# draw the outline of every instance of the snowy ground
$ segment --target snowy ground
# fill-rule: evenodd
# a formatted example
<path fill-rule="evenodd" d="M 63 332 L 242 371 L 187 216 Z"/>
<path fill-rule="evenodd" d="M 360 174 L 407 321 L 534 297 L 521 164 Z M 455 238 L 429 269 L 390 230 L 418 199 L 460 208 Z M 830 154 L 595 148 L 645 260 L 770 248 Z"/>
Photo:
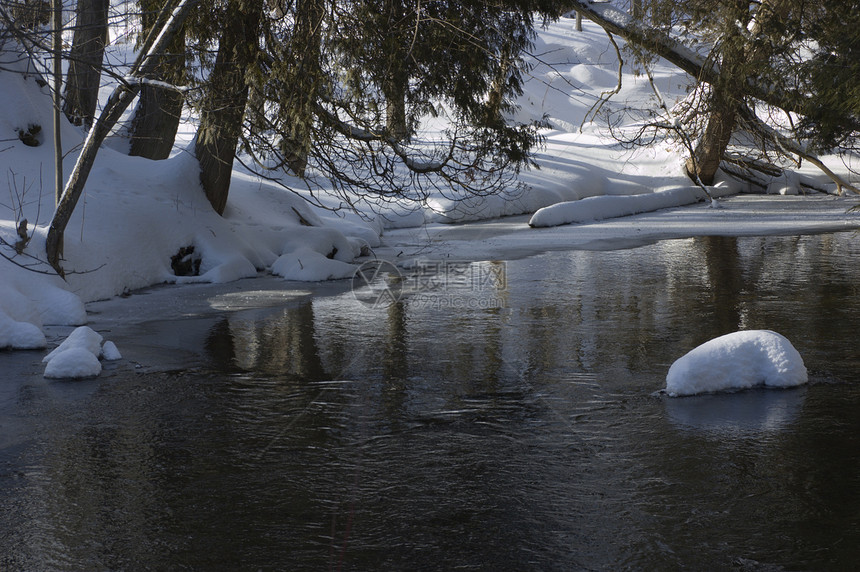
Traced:
<path fill-rule="evenodd" d="M 193 128 L 186 125 L 174 156 L 160 163 L 124 155 L 120 138 L 112 141 L 101 151 L 65 238 L 65 267 L 72 272 L 67 283 L 53 275 L 33 273 L 0 258 L 0 348 L 37 349 L 55 345 L 44 335 L 50 325 L 79 326 L 88 322 L 85 304 L 156 284 L 193 282 L 234 283 L 252 289 L 251 283 L 237 280 L 267 274 L 303 282 L 351 277 L 362 253 L 397 261 L 433 255 L 470 259 L 513 258 L 552 249 L 625 247 L 661 239 L 706 234 L 736 235 L 805 233 L 860 228 L 860 213 L 847 211 L 858 203 L 856 198 L 825 195 L 736 195 L 745 188 L 724 179 L 711 191 L 726 198 L 712 209 L 681 172 L 682 158 L 675 149 L 660 147 L 629 152 L 614 146 L 598 124 L 583 122 L 603 91 L 616 86 L 616 59 L 603 31 L 587 22 L 583 33 L 574 32 L 572 20 L 563 19 L 540 33 L 534 53 L 538 57 L 521 103 L 520 119 L 549 118 L 546 145 L 535 155 L 540 168 L 522 173 L 527 192 L 511 197 L 499 196 L 477 203 L 454 203 L 441 199 L 380 213 L 338 214 L 310 207 L 299 195 L 236 169 L 224 218 L 210 209 L 197 182 L 196 163 L 186 150 Z M 34 76 L 0 70 L 0 166 L 9 188 L 0 192 L 0 237 L 13 244 L 20 219 L 27 218 L 33 236 L 24 255 L 43 256 L 45 233 L 53 211 L 50 101 L 46 90 L 39 88 Z M 647 82 L 626 69 L 622 91 L 612 100 L 618 104 L 646 103 L 652 94 Z M 799 180 L 829 190 L 834 186 L 816 170 L 804 167 L 797 176 L 772 182 L 775 192 L 796 193 Z M 175 277 L 169 258 L 189 245 L 200 260 L 200 277 Z M 668 65 L 656 66 L 654 76 L 668 98 L 679 97 L 687 80 Z M 74 126 L 64 124 L 65 173 L 71 171 L 84 134 Z M 40 124 L 39 147 L 28 147 L 19 141 L 18 132 Z M 2 68 L 25 70 L 6 56 Z M 829 166 L 847 178 L 845 166 L 831 161 Z M 17 255 L 13 261 L 27 265 L 32 259 Z M 301 190 L 299 181 L 284 179 L 285 184 Z M 298 212 L 314 226 L 302 226 Z M 122 312 L 121 298 L 110 311 Z"/>

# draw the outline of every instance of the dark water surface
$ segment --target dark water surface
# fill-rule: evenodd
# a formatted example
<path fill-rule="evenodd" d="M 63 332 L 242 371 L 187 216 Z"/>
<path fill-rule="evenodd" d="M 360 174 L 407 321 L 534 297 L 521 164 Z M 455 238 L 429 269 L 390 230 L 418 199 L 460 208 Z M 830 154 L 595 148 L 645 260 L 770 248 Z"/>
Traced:
<path fill-rule="evenodd" d="M 397 305 L 374 309 L 359 304 L 349 292 L 326 296 L 269 296 L 265 303 L 221 297 L 214 313 L 137 324 L 113 336 L 127 358 L 91 381 L 57 382 L 24 375 L 2 381 L 0 402 L 0 570 L 851 570 L 860 560 L 860 237 L 840 234 L 801 237 L 707 238 L 669 241 L 630 250 L 556 252 L 512 262 L 444 266 L 432 292 L 409 290 Z M 671 399 L 658 394 L 671 363 L 699 343 L 733 330 L 772 328 L 789 338 L 804 357 L 812 383 L 802 388 Z M 149 343 L 149 355 L 189 353 L 188 365 L 171 372 L 135 366 L 129 356 Z M 0 365 L 34 357 L 0 353 Z"/>

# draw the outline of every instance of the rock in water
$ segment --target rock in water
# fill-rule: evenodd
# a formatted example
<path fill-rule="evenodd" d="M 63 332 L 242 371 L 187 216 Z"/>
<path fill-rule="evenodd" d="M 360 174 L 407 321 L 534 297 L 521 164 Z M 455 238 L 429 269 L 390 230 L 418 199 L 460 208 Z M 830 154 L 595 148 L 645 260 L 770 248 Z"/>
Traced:
<path fill-rule="evenodd" d="M 666 381 L 666 393 L 672 397 L 741 389 L 759 386 L 789 387 L 807 383 L 807 371 L 800 355 L 788 340 L 780 334 L 766 330 L 750 330 L 731 333 L 711 340 L 697 347 L 673 363 L 669 370 Z"/>

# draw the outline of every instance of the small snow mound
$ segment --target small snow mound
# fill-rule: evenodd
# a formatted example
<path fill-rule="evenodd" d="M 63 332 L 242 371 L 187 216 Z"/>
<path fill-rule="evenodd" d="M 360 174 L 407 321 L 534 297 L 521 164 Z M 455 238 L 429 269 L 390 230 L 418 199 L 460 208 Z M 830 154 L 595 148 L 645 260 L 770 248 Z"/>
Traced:
<path fill-rule="evenodd" d="M 49 363 L 61 354 L 74 349 L 83 349 L 89 352 L 98 359 L 101 351 L 102 336 L 87 326 L 82 326 L 77 328 L 56 348 L 43 359 L 43 363 Z"/>
<path fill-rule="evenodd" d="M 94 354 L 84 347 L 77 346 L 66 350 L 58 354 L 49 361 L 44 372 L 44 377 L 54 379 L 79 379 L 97 377 L 101 372 L 102 367 L 100 361 Z"/>
<path fill-rule="evenodd" d="M 800 179 L 799 175 L 791 171 L 785 171 L 780 176 L 774 177 L 768 186 L 766 191 L 768 194 L 791 195 L 798 195 L 801 193 L 800 188 Z"/>
<path fill-rule="evenodd" d="M 109 361 L 114 361 L 122 359 L 122 356 L 114 342 L 110 341 L 106 341 L 103 345 L 101 351 L 101 356 L 104 360 Z"/>
<path fill-rule="evenodd" d="M 757 386 L 790 387 L 807 383 L 807 371 L 800 355 L 788 340 L 779 334 L 768 330 L 750 330 L 731 333 L 711 340 L 695 348 L 672 364 L 667 375 L 666 393 L 671 397 L 749 388 Z"/>

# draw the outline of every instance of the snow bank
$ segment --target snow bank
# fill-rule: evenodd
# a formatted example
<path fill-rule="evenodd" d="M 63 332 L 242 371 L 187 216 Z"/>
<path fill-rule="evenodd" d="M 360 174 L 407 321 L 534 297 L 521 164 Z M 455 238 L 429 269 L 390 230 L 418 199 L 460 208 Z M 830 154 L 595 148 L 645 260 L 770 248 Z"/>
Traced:
<path fill-rule="evenodd" d="M 35 274 L 12 264 L 5 264 L 0 272 L 0 349 L 38 349 L 45 348 L 47 344 L 41 328 L 45 325 L 80 325 L 86 323 L 87 319 L 84 305 L 78 297 L 65 289 L 62 280 L 55 276 Z M 25 258 L 20 258 L 21 263 L 27 262 Z"/>
<path fill-rule="evenodd" d="M 666 393 L 671 397 L 741 389 L 759 386 L 778 387 L 790 387 L 807 383 L 807 372 L 800 354 L 784 336 L 768 330 L 750 330 L 732 333 L 711 340 L 697 347 L 673 363 L 667 375 Z"/>
<path fill-rule="evenodd" d="M 43 377 L 57 379 L 78 379 L 96 377 L 102 372 L 100 357 L 106 360 L 116 360 L 122 358 L 114 343 L 107 341 L 102 345 L 103 337 L 87 326 L 81 326 L 72 331 L 70 335 L 56 348 L 43 358 L 43 363 L 47 363 Z"/>
<path fill-rule="evenodd" d="M 702 191 L 692 188 L 680 188 L 670 190 L 632 195 L 608 195 L 591 197 L 579 200 L 560 203 L 539 209 L 529 220 L 529 227 L 547 227 L 594 221 L 625 216 L 696 203 L 706 198 Z"/>
<path fill-rule="evenodd" d="M 279 258 L 308 248 L 326 258 L 336 245 L 338 269 L 308 273 L 297 263 L 297 270 L 281 270 L 286 279 L 317 280 L 345 275 L 344 267 L 365 247 L 378 244 L 382 226 L 316 212 L 298 193 L 239 171 L 234 171 L 230 199 L 223 218 L 212 210 L 199 184 L 199 167 L 191 153 L 178 153 L 167 160 L 156 162 L 118 152 L 115 145 L 106 145 L 100 151 L 64 237 L 63 262 L 68 282 L 58 278 L 44 262 L 46 228 L 55 205 L 46 166 L 54 164 L 49 135 L 52 117 L 50 93 L 25 69 L 23 60 L 9 63 L 0 73 L 0 173 L 7 185 L 0 194 L 0 238 L 10 245 L 18 241 L 17 226 L 25 218 L 31 238 L 23 254 L 16 254 L 13 248 L 0 246 L 3 256 L 15 259 L 12 263 L 0 257 L 0 348 L 25 349 L 45 348 L 46 342 L 42 328 L 46 325 L 81 325 L 87 322 L 84 304 L 163 282 L 227 282 L 253 276 L 272 267 Z M 85 133 L 63 120 L 62 139 L 65 152 L 64 172 L 71 172 Z M 175 276 L 170 261 L 181 249 L 193 249 L 199 276 Z M 38 146 L 25 145 L 17 134 L 32 131 Z M 15 263 L 32 266 L 38 273 L 19 268 Z M 331 260 L 316 265 L 336 266 Z M 331 244 L 321 245 L 321 235 Z"/>
<path fill-rule="evenodd" d="M 31 323 L 12 319 L 4 312 L 0 311 L 0 349 L 40 349 L 46 347 L 46 339 L 40 328 Z"/>
<path fill-rule="evenodd" d="M 650 191 L 642 187 L 634 190 L 629 190 L 623 194 L 607 194 L 558 203 L 537 210 L 528 222 L 530 227 L 548 227 L 604 220 L 688 205 L 709 199 L 708 195 L 714 198 L 721 198 L 740 192 L 740 186 L 726 178 L 722 173 L 718 173 L 716 184 L 708 188 L 708 194 L 700 188 L 686 184 L 682 186 L 665 187 Z M 684 175 L 680 180 L 687 180 Z"/>

